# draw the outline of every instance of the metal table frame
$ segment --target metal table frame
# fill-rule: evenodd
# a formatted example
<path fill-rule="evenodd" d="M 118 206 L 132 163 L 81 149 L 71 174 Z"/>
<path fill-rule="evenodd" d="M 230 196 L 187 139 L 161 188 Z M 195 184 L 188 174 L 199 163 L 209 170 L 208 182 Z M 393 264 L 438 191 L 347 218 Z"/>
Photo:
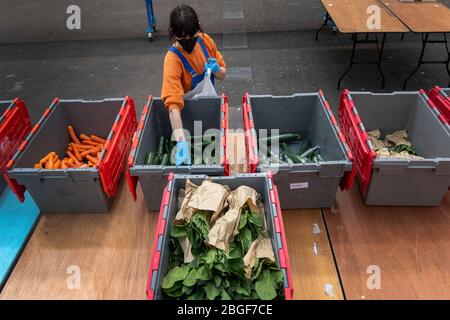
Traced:
<path fill-rule="evenodd" d="M 450 50 L 448 42 L 446 33 L 442 33 L 444 40 L 430 40 L 429 37 L 430 33 L 421 33 L 422 39 L 422 47 L 418 63 L 416 67 L 408 76 L 405 80 L 403 84 L 403 90 L 405 90 L 408 82 L 411 78 L 418 70 L 423 64 L 444 64 L 449 77 L 450 77 Z M 447 56 L 447 60 L 424 60 L 425 50 L 428 44 L 434 44 L 443 44 L 446 50 Z M 449 86 L 450 88 L 450 81 Z"/>
<path fill-rule="evenodd" d="M 381 66 L 382 57 L 385 44 L 386 37 L 386 33 L 383 33 L 382 36 L 381 44 L 380 44 L 377 33 L 374 33 L 374 39 L 369 39 L 369 33 L 365 33 L 365 36 L 366 37 L 360 40 L 358 38 L 359 35 L 364 35 L 360 33 L 353 33 L 352 36 L 353 43 L 351 57 L 349 66 L 340 78 L 339 78 L 337 87 L 338 91 L 341 87 L 341 83 L 344 78 L 350 71 L 354 65 L 363 64 L 375 64 L 379 73 L 381 77 L 381 87 L 383 90 L 385 83 L 385 77 L 383 72 Z M 367 43 L 372 43 L 376 44 L 376 48 L 378 53 L 377 59 L 373 61 L 358 61 L 355 59 L 355 55 L 357 44 L 365 44 Z"/>

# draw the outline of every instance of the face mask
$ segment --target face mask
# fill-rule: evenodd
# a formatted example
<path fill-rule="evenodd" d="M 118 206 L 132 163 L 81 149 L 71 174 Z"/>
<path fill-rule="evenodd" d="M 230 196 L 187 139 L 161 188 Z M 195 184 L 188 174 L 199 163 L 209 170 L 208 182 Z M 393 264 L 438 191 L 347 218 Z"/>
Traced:
<path fill-rule="evenodd" d="M 178 41 L 185 51 L 189 53 L 189 54 L 192 53 L 193 50 L 197 42 L 197 40 L 198 36 L 188 39 L 184 39 L 178 40 Z"/>

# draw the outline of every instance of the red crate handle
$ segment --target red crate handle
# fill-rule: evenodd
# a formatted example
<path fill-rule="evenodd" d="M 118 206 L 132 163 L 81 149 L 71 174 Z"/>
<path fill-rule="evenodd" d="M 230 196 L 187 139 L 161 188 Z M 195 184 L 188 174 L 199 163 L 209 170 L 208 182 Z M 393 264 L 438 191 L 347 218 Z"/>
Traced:
<path fill-rule="evenodd" d="M 327 116 L 329 117 L 330 121 L 334 127 L 339 140 L 345 149 L 346 155 L 349 161 L 353 163 L 353 156 L 352 152 L 342 131 L 327 100 L 326 100 L 322 90 L 320 88 L 319 92 L 319 96 L 328 112 Z M 350 190 L 353 184 L 355 176 L 356 171 L 352 169 L 351 171 L 346 171 L 340 182 L 340 186 L 341 190 Z"/>
<path fill-rule="evenodd" d="M 221 131 L 222 129 L 224 135 L 221 140 L 221 146 L 223 146 L 224 153 L 220 160 L 221 165 L 224 165 L 224 175 L 229 177 L 230 173 L 230 165 L 229 160 L 227 154 L 228 141 L 229 127 L 229 111 L 228 98 L 229 97 L 224 94 L 222 94 L 222 100 L 221 113 L 222 111 L 224 115 L 221 124 Z"/>
<path fill-rule="evenodd" d="M 436 86 L 436 87 L 430 90 L 428 94 L 429 97 L 436 108 L 441 114 L 443 116 L 439 118 L 443 123 L 450 124 L 450 97 L 446 96 L 446 94 L 442 91 L 440 87 Z M 431 106 L 430 102 L 428 104 Z"/>
<path fill-rule="evenodd" d="M 168 206 L 172 189 L 171 185 L 174 177 L 173 173 L 170 173 L 168 179 L 167 185 L 164 189 L 161 202 L 157 225 L 153 242 L 153 247 L 151 255 L 150 264 L 146 288 L 147 296 L 148 300 L 154 300 L 154 292 L 155 290 L 151 288 L 151 286 L 153 275 L 153 271 L 158 271 L 160 262 L 161 253 L 158 249 L 159 236 L 164 236 L 167 220 L 167 216 L 164 220 L 164 209 Z"/>
<path fill-rule="evenodd" d="M 254 125 L 253 121 L 249 116 L 252 112 L 250 103 L 249 102 L 250 95 L 247 92 L 243 97 L 243 102 L 242 106 L 243 114 L 243 121 L 245 144 L 246 148 L 247 168 L 248 173 L 255 173 L 257 170 L 257 166 L 259 162 L 258 155 L 253 152 L 257 147 L 257 137 L 253 136 Z"/>
<path fill-rule="evenodd" d="M 354 177 L 358 172 L 362 185 L 362 192 L 365 193 L 371 178 L 373 163 L 376 156 L 375 151 L 370 148 L 368 144 L 369 140 L 368 134 L 362 128 L 362 123 L 349 92 L 346 88 L 342 93 L 340 99 L 339 114 L 339 118 L 342 130 L 353 156 L 353 166 L 351 175 Z"/>
<path fill-rule="evenodd" d="M 98 167 L 103 188 L 108 197 L 114 197 L 116 193 L 120 176 L 125 167 L 126 162 L 132 141 L 132 137 L 136 129 L 137 122 L 134 101 L 127 95 L 112 128 L 112 136 L 110 136 L 105 144 L 103 155 L 98 166 Z"/>
<path fill-rule="evenodd" d="M 135 202 L 137 199 L 137 185 L 139 178 L 138 176 L 132 176 L 129 169 L 133 167 L 135 158 L 140 141 L 142 137 L 145 121 L 149 112 L 151 103 L 152 103 L 153 97 L 150 95 L 148 98 L 147 104 L 144 107 L 140 119 L 139 123 L 133 135 L 130 153 L 128 159 L 128 167 L 125 174 L 127 182 L 128 188 Z"/>

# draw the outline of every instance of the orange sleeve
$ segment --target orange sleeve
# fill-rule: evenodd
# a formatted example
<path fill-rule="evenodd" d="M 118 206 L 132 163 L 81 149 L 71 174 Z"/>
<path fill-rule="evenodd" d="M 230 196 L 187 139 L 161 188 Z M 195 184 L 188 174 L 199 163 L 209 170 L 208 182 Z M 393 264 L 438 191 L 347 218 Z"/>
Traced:
<path fill-rule="evenodd" d="M 168 52 L 165 57 L 164 62 L 163 78 L 161 96 L 165 106 L 170 111 L 176 108 L 182 110 L 184 106 L 184 91 L 182 83 L 182 77 L 183 67 L 182 63 L 174 53 Z"/>
<path fill-rule="evenodd" d="M 226 68 L 226 65 L 222 55 L 220 51 L 218 50 L 216 45 L 213 39 L 207 34 L 203 34 L 204 36 L 204 38 L 205 44 L 212 58 L 216 58 L 217 62 L 218 63 L 220 67 L 222 67 Z"/>

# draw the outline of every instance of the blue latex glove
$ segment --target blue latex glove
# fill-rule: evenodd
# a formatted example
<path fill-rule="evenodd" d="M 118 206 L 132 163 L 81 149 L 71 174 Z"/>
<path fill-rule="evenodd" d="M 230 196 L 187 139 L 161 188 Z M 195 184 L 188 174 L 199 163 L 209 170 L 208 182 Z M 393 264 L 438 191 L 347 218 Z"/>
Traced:
<path fill-rule="evenodd" d="M 185 141 L 181 141 L 177 142 L 177 151 L 175 157 L 175 162 L 176 166 L 179 166 L 183 164 L 190 165 L 191 165 L 191 159 L 189 147 L 188 143 Z"/>
<path fill-rule="evenodd" d="M 218 64 L 216 59 L 215 58 L 211 58 L 207 60 L 207 64 L 206 62 L 204 68 L 205 72 L 208 68 L 210 69 L 212 73 L 215 73 L 220 71 L 220 68 Z"/>

